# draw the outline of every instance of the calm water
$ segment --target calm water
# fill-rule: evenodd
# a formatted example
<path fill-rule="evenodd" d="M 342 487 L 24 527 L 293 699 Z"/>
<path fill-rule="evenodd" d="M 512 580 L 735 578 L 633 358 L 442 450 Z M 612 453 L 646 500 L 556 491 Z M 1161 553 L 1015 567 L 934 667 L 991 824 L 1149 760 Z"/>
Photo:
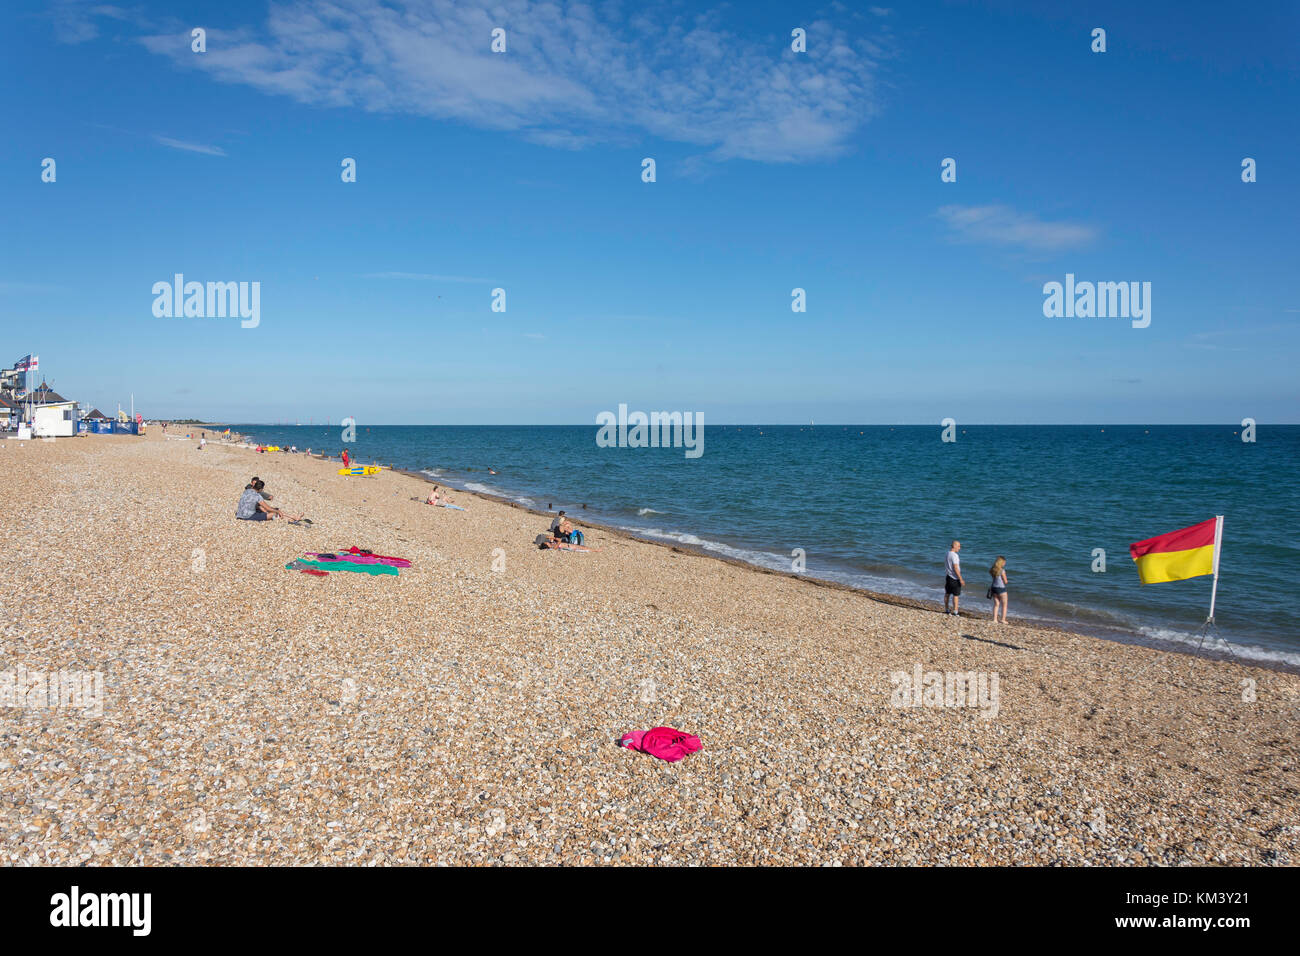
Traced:
<path fill-rule="evenodd" d="M 1140 587 L 1127 544 L 1223 513 L 1225 526 L 1216 620 L 1241 655 L 1300 666 L 1300 629 L 1294 617 L 1300 593 L 1300 426 L 1261 426 L 1255 444 L 1242 443 L 1232 426 L 968 426 L 954 443 L 942 443 L 938 426 L 707 426 L 703 457 L 686 459 L 682 449 L 598 448 L 594 426 L 359 426 L 349 453 L 358 460 L 423 471 L 450 486 L 492 492 L 542 509 L 550 505 L 650 537 L 681 542 L 762 565 L 790 571 L 792 549 L 805 549 L 807 574 L 885 592 L 942 600 L 943 561 L 949 540 L 960 538 L 967 589 L 964 606 L 986 612 L 987 568 L 999 553 L 1007 557 L 1012 613 L 1063 621 L 1089 633 L 1175 643 L 1190 640 L 1209 609 L 1211 578 Z M 263 442 L 340 453 L 340 427 L 241 425 L 237 429 Z M 1105 549 L 1106 571 L 1093 572 L 1095 548 Z"/>

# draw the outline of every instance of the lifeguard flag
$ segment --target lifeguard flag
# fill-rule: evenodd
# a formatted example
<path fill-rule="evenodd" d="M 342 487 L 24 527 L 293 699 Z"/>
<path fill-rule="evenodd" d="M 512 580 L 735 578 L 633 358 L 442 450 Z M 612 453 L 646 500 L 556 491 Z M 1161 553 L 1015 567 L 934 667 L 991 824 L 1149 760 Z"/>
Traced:
<path fill-rule="evenodd" d="M 1216 569 L 1215 553 L 1218 518 L 1211 518 L 1198 524 L 1131 544 L 1130 553 L 1136 564 L 1142 584 L 1166 582 L 1213 574 Z"/>

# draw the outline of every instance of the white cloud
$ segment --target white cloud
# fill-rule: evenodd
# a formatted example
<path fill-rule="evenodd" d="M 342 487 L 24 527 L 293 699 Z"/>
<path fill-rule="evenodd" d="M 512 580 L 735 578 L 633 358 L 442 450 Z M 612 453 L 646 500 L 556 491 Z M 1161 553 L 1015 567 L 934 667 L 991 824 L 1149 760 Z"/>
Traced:
<path fill-rule="evenodd" d="M 1096 238 L 1097 230 L 1091 226 L 1077 223 L 1044 221 L 1029 213 L 1023 213 L 1003 205 L 970 206 L 946 205 L 937 210 L 938 217 L 943 220 L 957 239 L 975 242 L 989 242 L 1003 245 L 1018 246 L 1028 251 L 1054 251 L 1084 245 Z"/>
<path fill-rule="evenodd" d="M 875 112 L 875 79 L 885 46 L 818 20 L 807 24 L 808 53 L 794 54 L 783 34 L 753 39 L 729 32 L 721 14 L 638 15 L 616 25 L 586 5 L 507 0 L 492 5 L 440 2 L 426 5 L 374 0 L 340 0 L 324 6 L 292 0 L 273 4 L 265 27 L 230 31 L 208 26 L 207 53 L 191 54 L 187 29 L 141 38 L 146 48 L 181 65 L 206 71 L 219 81 L 246 85 L 312 105 L 420 115 L 517 133 L 545 145 L 576 149 L 592 141 L 640 139 L 646 134 L 706 148 L 714 159 L 742 158 L 773 162 L 802 162 L 834 156 Z M 507 53 L 490 52 L 492 28 L 507 29 Z"/>
<path fill-rule="evenodd" d="M 217 156 L 226 156 L 225 151 L 219 147 L 181 141 L 155 134 L 154 139 L 161 144 L 175 149 Z"/>

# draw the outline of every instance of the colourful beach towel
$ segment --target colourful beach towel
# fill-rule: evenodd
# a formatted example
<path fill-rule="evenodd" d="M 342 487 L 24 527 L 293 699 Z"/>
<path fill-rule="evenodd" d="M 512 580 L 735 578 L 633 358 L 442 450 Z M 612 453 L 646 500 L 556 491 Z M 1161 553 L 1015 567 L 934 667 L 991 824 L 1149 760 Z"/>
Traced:
<path fill-rule="evenodd" d="M 354 554 L 347 552 L 320 553 L 304 552 L 308 556 L 316 557 L 322 561 L 344 561 L 359 564 L 381 564 L 397 568 L 410 568 L 409 559 L 387 558 L 372 555 Z"/>
<path fill-rule="evenodd" d="M 669 762 L 676 762 L 701 749 L 702 743 L 698 737 L 669 727 L 657 727 L 647 731 L 635 731 L 624 735 L 621 741 L 621 746 L 648 754 Z"/>
<path fill-rule="evenodd" d="M 393 563 L 393 566 L 400 567 L 409 567 L 410 563 L 409 559 L 393 556 L 389 556 L 379 555 L 365 549 L 360 549 L 355 546 L 352 546 L 344 552 L 337 552 L 340 554 L 346 554 L 372 557 L 386 563 Z"/>
<path fill-rule="evenodd" d="M 381 564 L 361 564 L 350 561 L 336 560 L 318 561 L 302 559 L 298 559 L 286 565 L 287 569 L 313 568 L 326 571 L 347 571 L 375 575 L 390 575 L 397 576 L 399 573 L 397 568 Z"/>

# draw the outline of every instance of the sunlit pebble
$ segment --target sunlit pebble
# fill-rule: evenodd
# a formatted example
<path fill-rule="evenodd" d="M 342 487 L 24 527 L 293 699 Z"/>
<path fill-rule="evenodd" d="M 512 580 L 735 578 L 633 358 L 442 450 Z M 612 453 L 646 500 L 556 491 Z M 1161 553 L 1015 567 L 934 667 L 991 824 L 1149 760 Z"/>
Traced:
<path fill-rule="evenodd" d="M 580 565 L 522 549 L 505 579 L 486 577 L 482 544 L 527 539 L 550 518 L 483 501 L 470 521 L 449 521 L 381 491 L 424 487 L 391 472 L 371 480 L 373 505 L 309 492 L 331 466 L 286 455 L 276 477 L 277 500 L 306 500 L 327 531 L 241 526 L 229 517 L 231 491 L 252 453 L 209 444 L 213 458 L 196 466 L 176 447 L 138 443 L 36 445 L 23 456 L 0 454 L 0 486 L 33 527 L 0 522 L 11 586 L 32 594 L 39 616 L 0 624 L 4 639 L 32 649 L 61 629 L 88 660 L 106 662 L 106 714 L 138 725 L 68 719 L 6 721 L 11 740 L 0 756 L 0 802 L 18 823 L 0 843 L 0 862 L 130 865 L 203 862 L 227 864 L 574 862 L 599 838 L 598 859 L 643 864 L 667 855 L 624 833 L 668 834 L 674 863 L 1198 863 L 1227 861 L 1293 863 L 1285 762 L 1260 763 L 1294 715 L 1259 708 L 1229 734 L 1215 737 L 1210 719 L 1215 681 L 1181 691 L 1177 717 L 1155 705 L 1157 681 L 1119 694 L 1095 672 L 1125 673 L 1141 648 L 1010 627 L 1056 657 L 1012 661 L 995 645 L 955 649 L 940 616 L 871 602 L 626 542 Z M 1062 710 L 1035 694 L 1015 696 L 1016 712 L 987 723 L 972 714 L 892 710 L 883 673 L 916 660 L 977 670 L 1011 668 L 1057 689 L 1078 688 L 1121 721 L 1113 761 L 1077 757 Z M 329 578 L 337 603 L 324 615 L 308 596 L 322 582 L 281 571 L 284 550 L 345 543 L 339 534 L 417 561 L 396 580 Z M 135 604 L 132 561 L 113 562 L 124 533 L 141 543 L 132 553 L 188 554 L 196 537 L 211 541 L 207 572 L 150 593 L 149 620 L 175 630 L 171 648 L 138 641 L 124 627 Z M 612 748 L 609 737 L 660 719 L 701 735 L 706 750 L 675 766 Z M 143 460 L 160 483 L 193 497 L 183 514 L 163 497 L 117 508 Z M 61 619 L 69 601 L 46 566 L 51 555 L 61 574 L 95 580 L 109 600 L 82 603 L 79 623 Z M 1169 735 L 1175 727 L 1213 741 L 1223 768 L 1212 797 L 1188 761 L 1195 745 Z M 197 792 L 195 754 L 166 742 L 199 739 L 227 785 Z M 1098 839 L 1079 807 L 1115 806 L 1134 822 Z M 1122 781 L 1115 765 L 1159 781 L 1162 811 Z M 111 761 L 127 739 L 147 753 L 149 772 L 120 772 Z M 634 699 L 639 682 L 654 675 L 674 715 Z M 346 672 L 357 682 L 359 702 L 320 709 Z M 216 628 L 200 593 L 219 580 L 228 606 Z M 914 773 L 924 787 L 886 789 L 876 769 Z M 757 647 L 781 647 L 781 663 L 754 681 Z M 15 753 L 45 755 L 36 775 L 8 773 Z M 978 797 L 962 785 L 997 767 L 995 790 Z M 552 621 L 538 595 L 584 614 Z M 212 807 L 203 836 L 185 828 L 199 806 Z M 651 800 L 649 781 L 673 780 L 672 800 Z M 857 639 L 864 618 L 889 649 Z M 610 835 L 586 838 L 597 807 Z M 1183 666 L 1163 664 L 1165 687 L 1183 679 Z M 967 818 L 955 828 L 943 808 L 962 805 Z M 983 619 L 969 617 L 974 636 L 995 636 Z M 21 470 L 13 459 L 39 456 L 46 467 Z M 467 746 L 407 746 L 442 736 Z M 731 785 L 760 769 L 761 789 Z M 1290 698 L 1300 686 L 1293 675 L 1277 674 Z M 276 652 L 286 634 L 301 634 L 302 644 Z M 502 735 L 483 747 L 476 736 L 489 727 Z M 374 741 L 373 753 L 357 754 L 357 737 Z M 59 792 L 57 826 L 46 802 Z M 1043 816 L 1017 811 L 1040 800 Z M 249 826 L 277 838 L 249 840 Z"/>

